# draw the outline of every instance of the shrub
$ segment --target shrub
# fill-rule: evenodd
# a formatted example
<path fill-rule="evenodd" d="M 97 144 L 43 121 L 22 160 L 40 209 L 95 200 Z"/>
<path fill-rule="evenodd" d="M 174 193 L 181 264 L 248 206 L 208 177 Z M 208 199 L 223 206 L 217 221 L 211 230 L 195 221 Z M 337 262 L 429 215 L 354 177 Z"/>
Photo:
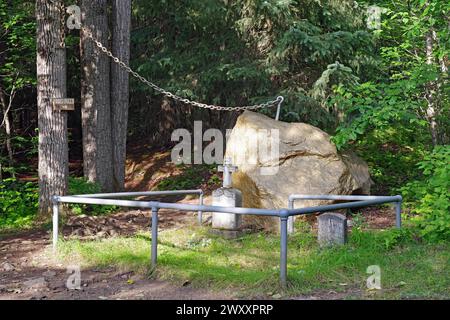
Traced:
<path fill-rule="evenodd" d="M 221 181 L 215 173 L 217 167 L 213 165 L 195 165 L 191 166 L 181 165 L 179 166 L 182 171 L 179 175 L 168 177 L 157 184 L 156 189 L 159 190 L 182 190 L 199 188 L 202 184 L 206 183 L 210 185 L 213 185 Z"/>
<path fill-rule="evenodd" d="M 15 179 L 11 178 L 0 181 L 0 228 L 20 228 L 30 226 L 37 213 L 38 205 L 38 187 L 36 183 L 30 182 L 21 182 Z"/>
<path fill-rule="evenodd" d="M 433 151 L 425 156 L 423 161 L 419 162 L 418 166 L 423 172 L 423 178 L 409 183 L 401 189 L 406 204 L 410 209 L 411 216 L 409 218 L 419 230 L 420 234 L 429 241 L 450 240 L 450 146 L 438 146 Z"/>
<path fill-rule="evenodd" d="M 13 178 L 0 180 L 0 229 L 14 229 L 27 227 L 31 226 L 37 215 L 39 196 L 37 183 L 31 182 L 22 182 Z M 69 194 L 84 194 L 97 193 L 101 191 L 100 185 L 86 181 L 84 178 L 69 178 Z M 74 213 L 79 214 L 83 213 L 93 215 L 107 214 L 116 211 L 118 207 L 112 206 L 89 205 L 73 204 L 69 206 Z"/>
<path fill-rule="evenodd" d="M 90 182 L 84 178 L 80 177 L 69 177 L 69 194 L 71 195 L 92 194 L 101 192 L 101 188 L 99 184 Z M 118 210 L 118 206 L 93 205 L 72 204 L 71 203 L 70 207 L 72 211 L 76 214 L 82 214 L 97 215 L 108 214 Z"/>
<path fill-rule="evenodd" d="M 331 105 L 337 105 L 346 116 L 337 128 L 333 140 L 339 149 L 348 148 L 356 149 L 359 155 L 368 162 L 372 177 L 375 183 L 373 192 L 377 194 L 384 194 L 393 192 L 393 190 L 418 177 L 415 165 L 421 160 L 428 147 L 429 142 L 428 123 L 417 114 L 422 107 L 419 102 L 410 98 L 416 95 L 414 83 L 409 80 L 399 80 L 388 84 L 367 82 L 353 87 L 345 87 L 341 86 L 335 88 L 335 95 L 331 100 Z"/>

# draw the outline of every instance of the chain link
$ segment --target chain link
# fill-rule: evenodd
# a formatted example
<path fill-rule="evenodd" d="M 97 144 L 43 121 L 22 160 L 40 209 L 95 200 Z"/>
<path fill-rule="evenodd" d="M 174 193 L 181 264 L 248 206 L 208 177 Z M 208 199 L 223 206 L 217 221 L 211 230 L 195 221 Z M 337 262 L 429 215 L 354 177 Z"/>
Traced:
<path fill-rule="evenodd" d="M 151 82 L 139 74 L 113 54 L 110 50 L 94 37 L 93 33 L 87 27 L 81 27 L 82 30 L 88 38 L 90 38 L 100 50 L 113 60 L 118 65 L 125 70 L 134 77 L 154 90 L 167 97 L 179 102 L 200 108 L 222 111 L 232 111 L 255 110 L 259 109 L 272 107 L 276 106 L 280 106 L 283 101 L 283 97 L 280 96 L 276 99 L 265 103 L 247 106 L 235 107 L 226 107 L 215 105 L 210 105 L 198 102 L 179 96 L 168 91 L 162 88 Z"/>
<path fill-rule="evenodd" d="M 66 23 L 65 16 L 65 7 L 64 0 L 62 0 L 59 2 L 60 20 L 60 48 L 65 48 L 65 21 Z"/>

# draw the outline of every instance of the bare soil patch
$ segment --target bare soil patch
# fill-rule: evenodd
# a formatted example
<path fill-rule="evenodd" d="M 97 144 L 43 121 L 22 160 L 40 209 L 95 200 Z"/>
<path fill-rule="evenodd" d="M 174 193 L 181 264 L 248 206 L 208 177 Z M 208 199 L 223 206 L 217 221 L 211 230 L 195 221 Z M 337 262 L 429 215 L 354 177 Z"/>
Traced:
<path fill-rule="evenodd" d="M 210 290 L 193 288 L 188 284 L 175 285 L 165 281 L 150 279 L 145 276 L 131 272 L 122 272 L 112 267 L 99 269 L 91 268 L 81 270 L 81 286 L 79 290 L 69 290 L 66 286 L 69 275 L 66 266 L 49 258 L 50 232 L 44 231 L 32 231 L 8 236 L 0 240 L 0 300 L 19 299 L 55 299 L 59 300 L 78 299 L 88 300 L 95 299 L 105 300 L 110 299 L 118 300 L 135 299 L 179 299 L 183 300 L 196 299 L 232 299 L 233 295 L 225 292 L 217 293 Z M 106 217 L 74 217 L 69 219 L 70 224 L 63 228 L 64 237 L 85 240 L 102 237 L 111 237 L 121 235 L 130 235 L 139 230 L 148 229 L 149 219 L 149 212 L 129 211 L 119 213 Z M 182 213 L 161 214 L 161 228 L 167 228 L 174 227 L 195 218 Z"/>

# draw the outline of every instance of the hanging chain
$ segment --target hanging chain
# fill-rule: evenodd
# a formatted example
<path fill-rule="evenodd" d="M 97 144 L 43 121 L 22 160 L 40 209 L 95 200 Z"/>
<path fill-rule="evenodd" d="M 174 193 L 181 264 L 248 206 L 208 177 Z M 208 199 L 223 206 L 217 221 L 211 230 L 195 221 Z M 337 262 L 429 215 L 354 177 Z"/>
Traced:
<path fill-rule="evenodd" d="M 65 22 L 66 24 L 65 15 L 65 7 L 64 0 L 62 0 L 59 2 L 60 20 L 60 48 L 65 48 Z"/>
<path fill-rule="evenodd" d="M 226 107 L 214 105 L 210 105 L 198 102 L 185 98 L 181 97 L 166 90 L 151 82 L 139 74 L 124 62 L 119 59 L 118 57 L 114 56 L 112 52 L 99 41 L 95 38 L 92 32 L 88 28 L 83 26 L 81 28 L 85 35 L 92 40 L 101 51 L 109 57 L 117 64 L 126 71 L 134 77 L 154 90 L 167 97 L 179 102 L 190 105 L 196 107 L 207 109 L 223 111 L 232 111 L 255 110 L 265 108 L 273 107 L 275 106 L 280 107 L 283 101 L 283 97 L 280 96 L 276 99 L 265 103 L 247 106 L 235 107 Z"/>

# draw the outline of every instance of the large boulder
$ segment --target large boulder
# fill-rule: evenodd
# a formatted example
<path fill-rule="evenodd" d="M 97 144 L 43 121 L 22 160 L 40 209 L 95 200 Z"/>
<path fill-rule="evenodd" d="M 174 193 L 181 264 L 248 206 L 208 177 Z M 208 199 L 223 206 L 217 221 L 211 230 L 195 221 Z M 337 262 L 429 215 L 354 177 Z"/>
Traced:
<path fill-rule="evenodd" d="M 239 168 L 238 172 L 233 174 L 233 186 L 242 191 L 244 207 L 267 208 L 287 208 L 289 194 L 370 194 L 371 181 L 367 164 L 353 153 L 339 154 L 329 135 L 316 127 L 303 123 L 287 123 L 275 120 L 258 113 L 246 111 L 239 117 L 235 126 L 228 136 L 226 154 Z M 248 217 L 243 221 L 268 229 L 272 229 L 278 225 L 271 220 L 261 218 Z M 297 201 L 296 207 L 314 206 L 329 203 L 325 201 Z M 279 141 L 278 154 L 275 146 L 274 141 Z"/>

